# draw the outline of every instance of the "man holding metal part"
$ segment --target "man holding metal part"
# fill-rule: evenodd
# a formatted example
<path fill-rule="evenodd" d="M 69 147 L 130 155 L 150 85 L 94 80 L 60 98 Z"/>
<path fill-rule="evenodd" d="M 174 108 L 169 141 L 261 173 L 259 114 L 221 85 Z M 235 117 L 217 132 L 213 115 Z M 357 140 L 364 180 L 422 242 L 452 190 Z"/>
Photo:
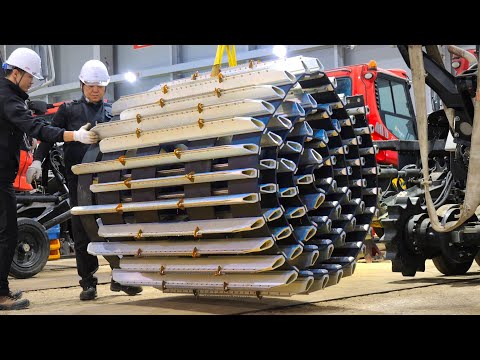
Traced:
<path fill-rule="evenodd" d="M 80 85 L 83 94 L 81 98 L 72 102 L 62 104 L 52 120 L 52 125 L 68 130 L 84 126 L 94 126 L 98 123 L 107 122 L 112 118 L 111 109 L 112 105 L 103 101 L 107 85 L 111 82 L 106 66 L 99 60 L 89 60 L 83 66 L 79 74 Z M 97 257 L 88 253 L 87 249 L 89 238 L 78 216 L 72 216 L 72 229 L 78 274 L 81 278 L 80 283 L 83 290 L 80 294 L 80 300 L 94 300 L 97 296 L 96 287 L 98 280 L 94 275 L 99 266 Z M 64 156 L 67 184 L 69 190 L 70 202 L 71 207 L 78 206 L 77 192 L 78 178 L 71 170 L 72 165 L 80 164 L 89 146 L 76 143 L 64 144 Z M 41 164 L 50 151 L 52 144 L 43 142 L 34 153 L 34 159 L 26 174 L 28 182 L 38 179 L 42 172 Z M 112 279 L 110 289 L 116 292 L 122 291 L 130 295 L 136 295 L 142 291 L 141 287 L 122 285 Z M 119 267 L 119 257 L 106 257 L 112 269 Z"/>

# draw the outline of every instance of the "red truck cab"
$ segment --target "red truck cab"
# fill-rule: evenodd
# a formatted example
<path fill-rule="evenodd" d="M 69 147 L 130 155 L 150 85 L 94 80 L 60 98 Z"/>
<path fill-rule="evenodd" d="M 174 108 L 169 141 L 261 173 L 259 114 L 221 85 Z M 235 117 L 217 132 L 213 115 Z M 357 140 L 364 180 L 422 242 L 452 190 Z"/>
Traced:
<path fill-rule="evenodd" d="M 382 69 L 377 67 L 376 62 L 372 60 L 367 64 L 362 64 L 347 66 L 326 71 L 327 76 L 336 78 L 337 86 L 336 93 L 343 93 L 347 96 L 358 95 L 363 95 L 369 110 L 367 120 L 373 127 L 372 140 L 417 140 L 416 122 L 409 90 L 410 86 L 406 71 L 401 69 Z M 380 150 L 377 155 L 377 163 L 398 167 L 398 152 L 390 150 Z"/>

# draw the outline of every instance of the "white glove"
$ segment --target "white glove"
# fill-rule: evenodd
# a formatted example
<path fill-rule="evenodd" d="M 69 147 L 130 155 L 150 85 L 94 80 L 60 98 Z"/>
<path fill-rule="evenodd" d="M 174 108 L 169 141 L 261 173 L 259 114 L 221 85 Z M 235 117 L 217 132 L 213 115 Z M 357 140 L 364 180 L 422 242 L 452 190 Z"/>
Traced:
<path fill-rule="evenodd" d="M 41 161 L 37 160 L 34 160 L 27 170 L 26 174 L 26 178 L 28 183 L 32 183 L 33 179 L 38 180 L 42 173 Z"/>
<path fill-rule="evenodd" d="M 97 134 L 93 132 L 88 130 L 91 125 L 90 123 L 87 123 L 78 130 L 73 132 L 74 140 L 74 141 L 78 141 L 84 144 L 93 144 L 98 142 L 98 136 Z"/>

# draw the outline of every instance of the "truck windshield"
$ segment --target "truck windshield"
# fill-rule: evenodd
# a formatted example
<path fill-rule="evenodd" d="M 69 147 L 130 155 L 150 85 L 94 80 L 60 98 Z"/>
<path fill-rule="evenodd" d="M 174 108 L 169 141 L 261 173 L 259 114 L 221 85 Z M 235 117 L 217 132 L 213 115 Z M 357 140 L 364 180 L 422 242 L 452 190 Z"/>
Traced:
<path fill-rule="evenodd" d="M 406 82 L 398 80 L 392 77 L 385 76 L 384 74 L 379 74 L 376 83 L 378 94 L 377 100 L 381 117 L 384 121 L 387 128 L 400 140 L 417 140 L 415 124 L 412 106 Z"/>
<path fill-rule="evenodd" d="M 338 77 L 340 78 L 336 78 L 337 84 L 336 90 L 337 94 L 343 94 L 346 96 L 351 96 L 352 94 L 352 81 L 350 77 Z"/>

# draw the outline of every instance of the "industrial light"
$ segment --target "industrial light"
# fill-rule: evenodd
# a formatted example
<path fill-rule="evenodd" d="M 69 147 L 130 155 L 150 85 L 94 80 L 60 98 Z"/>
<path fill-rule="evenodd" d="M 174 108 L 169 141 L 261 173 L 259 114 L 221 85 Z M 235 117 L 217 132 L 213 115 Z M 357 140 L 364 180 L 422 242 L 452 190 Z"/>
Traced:
<path fill-rule="evenodd" d="M 276 56 L 280 58 L 285 58 L 287 53 L 287 48 L 283 45 L 275 45 L 272 50 L 272 53 Z"/>
<path fill-rule="evenodd" d="M 124 79 L 131 83 L 135 82 L 137 79 L 137 75 L 135 73 L 131 72 L 128 72 L 124 74 Z"/>
<path fill-rule="evenodd" d="M 375 60 L 370 60 L 367 67 L 369 71 L 370 70 L 375 70 L 373 71 L 377 70 L 377 64 Z"/>
<path fill-rule="evenodd" d="M 373 78 L 374 75 L 372 74 L 374 73 L 368 72 L 364 74 L 364 78 L 368 80 L 372 78 Z"/>
<path fill-rule="evenodd" d="M 453 61 L 452 63 L 452 67 L 455 69 L 459 68 L 460 66 L 460 62 L 458 61 Z"/>

